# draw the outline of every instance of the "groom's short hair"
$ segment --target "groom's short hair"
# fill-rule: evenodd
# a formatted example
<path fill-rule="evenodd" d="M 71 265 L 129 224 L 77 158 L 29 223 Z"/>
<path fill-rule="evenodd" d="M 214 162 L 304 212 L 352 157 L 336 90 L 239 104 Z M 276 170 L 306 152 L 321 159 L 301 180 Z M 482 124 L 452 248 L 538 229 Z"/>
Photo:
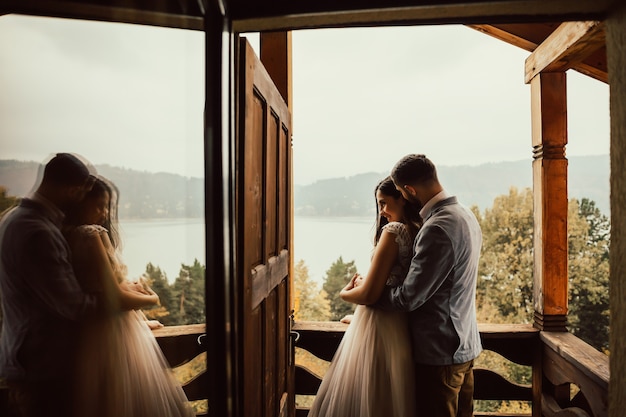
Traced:
<path fill-rule="evenodd" d="M 405 156 L 396 163 L 391 172 L 391 176 L 395 184 L 401 186 L 427 182 L 434 181 L 438 181 L 436 168 L 432 161 L 422 154 L 410 154 Z"/>
<path fill-rule="evenodd" d="M 68 153 L 57 153 L 51 160 L 45 164 L 42 181 L 62 186 L 77 186 L 85 184 L 88 179 L 93 178 L 92 172 L 85 162 L 75 155 Z"/>

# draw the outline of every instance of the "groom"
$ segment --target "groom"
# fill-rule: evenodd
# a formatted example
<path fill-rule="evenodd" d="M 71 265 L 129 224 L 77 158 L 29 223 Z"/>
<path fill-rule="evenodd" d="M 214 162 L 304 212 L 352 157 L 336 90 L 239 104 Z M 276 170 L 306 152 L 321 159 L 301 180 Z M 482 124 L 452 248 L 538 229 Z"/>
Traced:
<path fill-rule="evenodd" d="M 433 417 L 471 417 L 473 412 L 473 362 L 482 350 L 476 319 L 475 295 L 479 257 L 482 243 L 482 234 L 477 220 L 471 211 L 459 204 L 456 197 L 448 195 L 439 182 L 434 164 L 423 155 L 412 154 L 404 157 L 393 168 L 391 176 L 397 188 L 407 200 L 420 203 L 422 207 L 420 214 L 425 222 L 414 240 L 414 252 L 409 271 L 403 285 L 395 288 L 387 287 L 376 305 L 382 308 L 409 312 L 409 319 L 416 373 L 416 398 L 418 415 Z"/>
<path fill-rule="evenodd" d="M 58 153 L 45 165 L 42 181 L 32 196 L 22 199 L 19 205 L 4 214 L 0 222 L 0 288 L 3 323 L 0 339 L 0 377 L 5 378 L 10 388 L 10 406 L 16 415 L 27 417 L 41 416 L 66 417 L 71 414 L 72 364 L 80 321 L 98 308 L 96 297 L 82 292 L 72 270 L 69 248 L 60 230 L 65 210 L 82 200 L 93 184 L 94 179 L 87 165 L 74 155 L 67 153 Z"/>

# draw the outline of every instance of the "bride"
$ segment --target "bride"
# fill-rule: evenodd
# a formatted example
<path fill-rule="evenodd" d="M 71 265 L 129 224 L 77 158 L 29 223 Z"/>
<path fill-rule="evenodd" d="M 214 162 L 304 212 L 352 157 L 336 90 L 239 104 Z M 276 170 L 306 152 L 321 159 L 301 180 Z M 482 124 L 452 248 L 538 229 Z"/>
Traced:
<path fill-rule="evenodd" d="M 387 177 L 376 186 L 377 219 L 374 250 L 369 271 L 366 278 L 356 274 L 341 292 L 342 299 L 358 305 L 328 370 L 320 386 L 308 417 L 411 417 L 415 414 L 414 395 L 414 367 L 411 352 L 411 342 L 405 313 L 385 311 L 366 306 L 377 300 L 386 285 L 397 286 L 401 284 L 407 273 L 412 256 L 413 240 L 421 223 L 417 208 L 403 198 L 391 179 Z"/>
<path fill-rule="evenodd" d="M 107 301 L 107 308 L 97 317 L 84 324 L 77 360 L 76 391 L 76 415 L 95 417 L 188 417 L 194 415 L 180 384 L 175 380 L 170 368 L 150 329 L 150 324 L 138 309 L 158 303 L 158 296 L 146 285 L 130 283 L 126 278 L 126 269 L 119 257 L 119 236 L 117 232 L 117 189 L 103 178 L 97 178 L 93 188 L 79 205 L 67 214 L 65 231 L 72 253 L 72 261 L 76 276 L 85 292 L 98 293 Z M 107 284 L 107 280 L 112 280 L 123 289 L 120 296 L 114 297 L 107 293 Z"/>

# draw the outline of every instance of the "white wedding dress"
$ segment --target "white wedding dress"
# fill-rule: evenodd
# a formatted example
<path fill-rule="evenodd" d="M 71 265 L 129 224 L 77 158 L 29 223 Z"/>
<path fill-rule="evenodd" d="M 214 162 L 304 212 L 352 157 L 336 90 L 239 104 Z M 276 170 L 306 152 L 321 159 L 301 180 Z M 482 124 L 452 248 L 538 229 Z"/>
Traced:
<path fill-rule="evenodd" d="M 195 415 L 179 382 L 175 380 L 173 373 L 144 318 L 138 311 L 131 310 L 109 315 L 103 315 L 88 321 L 84 325 L 77 363 L 76 417 L 190 417 Z M 86 292 L 100 291 L 102 284 L 93 279 L 99 274 L 91 273 L 93 262 L 81 255 L 80 244 L 88 239 L 106 232 L 101 226 L 89 225 L 76 228 L 72 233 L 69 240 L 73 249 L 73 260 L 78 280 Z M 125 267 L 119 260 L 113 248 L 109 246 L 107 255 L 119 280 L 125 279 Z"/>
<path fill-rule="evenodd" d="M 414 365 L 411 349 L 411 343 L 406 313 L 385 311 L 359 304 L 356 309 L 353 317 L 333 358 L 330 366 L 322 381 L 308 416 L 313 417 L 411 417 L 415 416 Z M 386 285 L 399 286 L 406 276 L 412 255 L 412 240 L 403 223 L 393 222 L 385 226 L 385 230 L 395 233 L 399 249 L 399 255 Z"/>

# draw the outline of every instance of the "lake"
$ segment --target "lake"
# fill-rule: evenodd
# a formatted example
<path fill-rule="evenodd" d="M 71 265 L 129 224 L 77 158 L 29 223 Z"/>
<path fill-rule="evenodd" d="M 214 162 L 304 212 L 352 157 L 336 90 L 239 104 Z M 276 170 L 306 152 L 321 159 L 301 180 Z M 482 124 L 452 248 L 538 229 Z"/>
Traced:
<path fill-rule="evenodd" d="M 370 217 L 343 217 L 339 218 L 327 217 L 305 217 L 295 216 L 294 221 L 294 264 L 303 259 L 309 270 L 309 276 L 318 283 L 323 283 L 326 272 L 337 259 L 341 256 L 344 262 L 354 261 L 358 271 L 364 275 L 368 270 L 373 246 L 374 220 Z"/>
<path fill-rule="evenodd" d="M 129 278 L 133 279 L 140 276 L 145 271 L 146 265 L 150 262 L 161 269 L 166 274 L 169 281 L 173 282 L 178 275 L 182 263 L 187 264 L 193 264 L 194 259 L 198 259 L 204 266 L 205 262 L 204 219 L 156 219 L 154 220 L 120 220 L 120 229 L 123 245 L 123 258 L 128 268 Z"/>
<path fill-rule="evenodd" d="M 195 258 L 205 265 L 205 253 L 204 223 L 203 219 L 159 219 L 157 220 L 124 220 L 120 222 L 123 244 L 123 258 L 127 265 L 130 279 L 140 276 L 149 262 L 162 269 L 171 283 L 177 277 L 182 264 L 192 264 Z M 302 258 L 309 269 L 309 276 L 321 285 L 326 271 L 341 255 L 345 263 L 354 260 L 359 272 L 364 273 L 368 270 L 372 247 L 374 219 L 361 217 L 331 218 L 295 216 L 294 221 L 294 264 Z"/>

